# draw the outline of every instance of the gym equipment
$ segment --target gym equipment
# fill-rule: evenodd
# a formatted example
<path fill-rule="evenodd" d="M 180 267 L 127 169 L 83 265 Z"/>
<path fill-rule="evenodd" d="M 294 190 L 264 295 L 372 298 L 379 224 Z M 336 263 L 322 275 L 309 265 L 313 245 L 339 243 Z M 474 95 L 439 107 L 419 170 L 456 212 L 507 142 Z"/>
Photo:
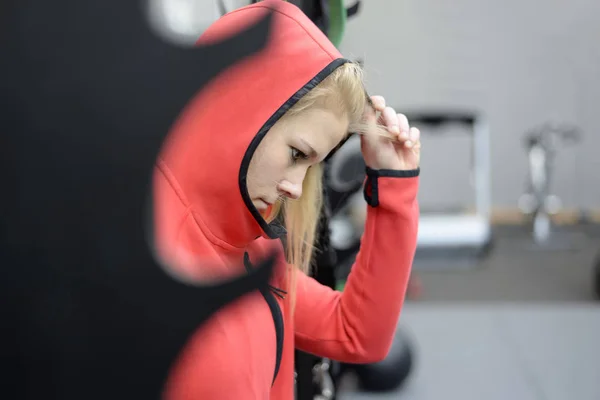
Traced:
<path fill-rule="evenodd" d="M 350 7 L 346 8 L 344 0 L 281 0 L 287 1 L 299 7 L 329 39 L 337 48 L 340 45 L 344 35 L 347 20 L 355 16 L 360 10 L 361 0 L 356 0 Z M 225 0 L 217 0 L 217 5 L 221 16 L 234 8 L 228 7 Z M 259 2 L 257 0 L 247 0 L 247 4 Z"/>
<path fill-rule="evenodd" d="M 317 389 L 313 400 L 332 400 L 335 398 L 336 390 L 335 383 L 331 375 L 330 370 L 332 361 L 324 357 L 321 361 L 314 365 L 313 370 L 313 374 L 314 378 L 313 383 Z"/>
<path fill-rule="evenodd" d="M 413 368 L 414 352 L 414 348 L 405 333 L 399 331 L 396 336 L 389 354 L 383 361 L 377 363 L 353 366 L 358 378 L 360 388 L 368 392 L 385 392 L 395 390 L 402 386 L 407 380 Z"/>
<path fill-rule="evenodd" d="M 331 371 L 336 386 L 341 386 L 348 375 L 355 377 L 356 389 L 369 393 L 383 393 L 397 390 L 406 384 L 414 368 L 415 353 L 413 343 L 401 329 L 397 333 L 389 353 L 385 360 L 377 363 L 367 364 L 349 364 L 333 363 L 328 367 Z"/>
<path fill-rule="evenodd" d="M 473 135 L 471 152 L 472 162 L 471 172 L 473 179 L 475 205 L 473 213 L 465 212 L 456 213 L 440 212 L 433 213 L 422 212 L 419 223 L 417 256 L 439 252 L 446 254 L 463 254 L 481 256 L 486 254 L 492 243 L 492 233 L 490 217 L 490 177 L 489 132 L 487 124 L 483 117 L 474 113 L 442 112 L 433 112 L 405 113 L 413 126 L 429 128 L 427 132 L 433 134 L 437 133 L 442 134 L 442 129 L 456 124 L 470 129 Z M 360 193 L 349 193 L 359 187 L 364 179 L 364 165 L 360 151 L 360 139 L 352 136 L 331 160 L 330 172 L 330 194 L 332 205 L 341 207 L 333 218 L 331 225 L 333 246 L 340 252 L 351 253 L 357 251 L 364 219 L 360 214 L 364 202 Z"/>
<path fill-rule="evenodd" d="M 581 139 L 581 133 L 579 128 L 570 125 L 546 123 L 539 126 L 526 133 L 524 137 L 524 145 L 527 152 L 529 170 L 526 185 L 526 193 L 521 196 L 518 202 L 519 209 L 529 218 L 533 239 L 536 245 L 547 248 L 562 249 L 567 249 L 573 246 L 564 239 L 551 241 L 552 231 L 551 215 L 556 214 L 561 208 L 560 198 L 550 193 L 554 163 L 559 146 L 579 143 Z"/>
<path fill-rule="evenodd" d="M 360 11 L 361 0 L 356 0 L 351 7 L 345 8 L 345 0 L 299 0 L 293 2 L 299 6 L 303 11 L 328 37 L 335 46 L 339 48 L 345 32 L 346 23 L 348 19 L 353 17 Z"/>
<path fill-rule="evenodd" d="M 370 393 L 381 393 L 395 391 L 407 384 L 414 367 L 415 357 L 415 352 L 413 343 L 402 329 L 397 332 L 389 354 L 385 359 L 377 363 L 365 364 L 348 364 L 332 362 L 327 366 L 333 379 L 336 388 L 341 385 L 344 386 L 344 381 L 349 377 L 353 377 L 352 383 L 356 385 L 356 389 Z"/>
<path fill-rule="evenodd" d="M 82 0 L 30 1 L 3 0 L 0 15 L 0 48 L 3 58 L 0 69 L 2 144 L 0 148 L 0 174 L 2 185 L 0 228 L 0 314 L 3 318 L 0 333 L 0 362 L 3 372 L 2 397 L 14 399 L 55 399 L 160 398 L 169 369 L 192 333 L 217 309 L 251 291 L 267 288 L 273 263 L 271 258 L 243 277 L 199 287 L 171 279 L 153 257 L 146 225 L 152 226 L 149 197 L 152 171 L 162 141 L 186 104 L 216 73 L 263 48 L 268 37 L 271 14 L 226 41 L 192 49 L 172 47 L 151 33 L 139 2 L 102 2 Z"/>
<path fill-rule="evenodd" d="M 471 254 L 478 256 L 485 255 L 492 242 L 492 233 L 490 216 L 491 202 L 491 185 L 490 140 L 488 123 L 483 115 L 473 112 L 435 111 L 405 112 L 412 125 L 423 129 L 427 128 L 427 134 L 443 134 L 443 129 L 456 125 L 466 128 L 472 133 L 471 160 L 471 180 L 474 193 L 474 208 L 472 212 L 467 211 L 449 212 L 422 212 L 419 223 L 418 245 L 417 254 L 441 250 L 445 252 L 457 252 Z"/>
<path fill-rule="evenodd" d="M 296 350 L 295 355 L 296 389 L 296 400 L 334 400 L 336 392 L 336 383 L 331 374 L 330 367 L 333 361 Z M 335 271 L 337 267 L 337 255 L 334 248 L 330 246 L 329 238 L 330 234 L 329 228 L 330 212 L 329 199 L 324 189 L 324 202 L 319 224 L 317 241 L 319 249 L 316 253 L 315 260 L 316 267 L 312 275 L 318 282 L 331 288 L 335 288 L 336 284 Z"/>
<path fill-rule="evenodd" d="M 332 215 L 329 225 L 331 233 L 331 246 L 335 249 L 338 260 L 338 266 L 336 270 L 336 286 L 337 290 L 343 290 L 346 279 L 354 262 L 354 258 L 360 247 L 360 240 L 364 227 L 364 220 L 366 216 L 366 205 L 361 191 L 365 176 L 365 166 L 360 147 L 360 137 L 354 134 L 346 142 L 331 158 L 325 171 L 327 182 L 326 187 L 332 211 Z"/>

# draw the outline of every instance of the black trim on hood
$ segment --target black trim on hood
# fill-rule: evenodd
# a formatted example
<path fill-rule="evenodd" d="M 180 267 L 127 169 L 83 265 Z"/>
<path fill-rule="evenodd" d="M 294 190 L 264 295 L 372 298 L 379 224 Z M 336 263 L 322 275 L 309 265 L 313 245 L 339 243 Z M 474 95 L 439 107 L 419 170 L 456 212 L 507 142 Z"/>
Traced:
<path fill-rule="evenodd" d="M 273 114 L 254 137 L 245 153 L 240 167 L 239 178 L 239 186 L 241 194 L 245 204 L 268 237 L 272 239 L 276 239 L 285 235 L 286 231 L 281 222 L 277 219 L 270 223 L 267 223 L 252 203 L 247 188 L 247 175 L 250 161 L 259 144 L 276 122 L 305 95 L 319 84 L 335 70 L 342 65 L 352 62 L 344 58 L 340 58 L 333 61 L 329 64 L 291 97 Z"/>

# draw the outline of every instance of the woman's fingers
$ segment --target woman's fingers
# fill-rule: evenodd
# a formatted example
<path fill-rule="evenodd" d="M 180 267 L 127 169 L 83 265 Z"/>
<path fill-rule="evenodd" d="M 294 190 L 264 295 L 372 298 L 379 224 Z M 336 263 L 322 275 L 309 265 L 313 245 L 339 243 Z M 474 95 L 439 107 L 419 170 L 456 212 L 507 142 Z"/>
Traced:
<path fill-rule="evenodd" d="M 381 112 L 385 109 L 386 105 L 386 102 L 383 96 L 375 95 L 370 97 L 372 104 L 376 111 Z"/>
<path fill-rule="evenodd" d="M 420 131 L 416 128 L 411 128 L 407 117 L 403 114 L 397 113 L 392 107 L 386 106 L 385 97 L 376 95 L 370 97 L 374 111 L 380 113 L 379 119 L 379 123 L 385 125 L 389 132 L 396 136 L 398 141 L 406 148 L 411 148 L 420 141 Z"/>
<path fill-rule="evenodd" d="M 404 114 L 397 114 L 397 117 L 399 125 L 400 132 L 399 133 L 399 140 L 404 141 L 409 140 L 410 138 L 409 133 L 410 127 L 408 119 Z"/>
<path fill-rule="evenodd" d="M 420 132 L 418 128 L 412 127 L 409 132 L 408 136 L 408 140 L 404 141 L 404 146 L 407 148 L 412 148 L 418 146 L 420 146 Z"/>
<path fill-rule="evenodd" d="M 420 131 L 416 128 L 411 128 L 407 117 L 403 114 L 399 114 L 391 107 L 386 106 L 385 99 L 381 96 L 371 96 L 370 104 L 365 111 L 366 123 L 370 126 L 375 123 L 379 126 L 375 130 L 378 134 L 368 134 L 368 129 L 361 137 L 361 149 L 366 165 L 374 169 L 386 169 L 401 170 L 418 168 L 420 158 Z M 382 132 L 378 128 L 383 128 L 388 132 Z"/>
<path fill-rule="evenodd" d="M 389 107 L 385 107 L 380 117 L 383 123 L 387 127 L 388 131 L 396 135 L 400 134 L 400 128 L 398 118 L 398 116 L 393 108 Z"/>
<path fill-rule="evenodd" d="M 418 128 L 414 127 L 413 126 L 410 130 L 410 140 L 416 143 L 416 142 L 420 141 L 420 131 Z"/>

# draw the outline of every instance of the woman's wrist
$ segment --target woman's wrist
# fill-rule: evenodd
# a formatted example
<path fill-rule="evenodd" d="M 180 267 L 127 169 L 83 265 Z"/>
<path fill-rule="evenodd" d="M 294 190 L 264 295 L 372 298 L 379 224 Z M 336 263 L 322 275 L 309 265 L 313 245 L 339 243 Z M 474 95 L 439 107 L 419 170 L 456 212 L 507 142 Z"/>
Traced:
<path fill-rule="evenodd" d="M 420 171 L 420 167 L 411 168 L 409 169 L 396 169 L 384 168 L 378 169 L 372 168 L 367 165 L 366 168 L 366 172 L 367 176 L 376 177 L 414 177 L 419 175 Z"/>
<path fill-rule="evenodd" d="M 366 157 L 363 153 L 363 158 L 367 167 L 373 170 L 390 170 L 409 171 L 419 169 L 419 165 L 417 160 L 410 160 L 410 161 L 399 158 L 394 158 L 382 156 L 370 157 Z"/>

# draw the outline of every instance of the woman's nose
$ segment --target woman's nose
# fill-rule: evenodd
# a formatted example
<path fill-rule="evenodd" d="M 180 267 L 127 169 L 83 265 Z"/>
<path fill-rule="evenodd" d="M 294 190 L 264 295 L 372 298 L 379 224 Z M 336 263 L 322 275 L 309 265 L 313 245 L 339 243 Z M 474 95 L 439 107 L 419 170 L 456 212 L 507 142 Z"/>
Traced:
<path fill-rule="evenodd" d="M 278 190 L 285 196 L 291 199 L 295 200 L 300 198 L 302 194 L 302 184 L 296 184 L 285 180 L 280 182 L 278 186 Z"/>

